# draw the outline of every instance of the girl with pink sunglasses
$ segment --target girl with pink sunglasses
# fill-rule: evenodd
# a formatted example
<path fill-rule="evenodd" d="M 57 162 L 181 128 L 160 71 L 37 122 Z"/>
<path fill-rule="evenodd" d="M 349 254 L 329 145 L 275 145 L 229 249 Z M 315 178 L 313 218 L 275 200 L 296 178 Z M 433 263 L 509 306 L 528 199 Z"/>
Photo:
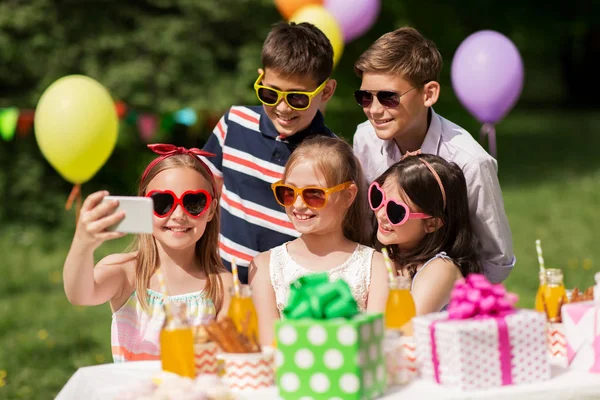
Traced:
<path fill-rule="evenodd" d="M 76 305 L 99 305 L 108 302 L 113 312 L 111 332 L 111 345 L 114 362 L 160 359 L 159 335 L 166 318 L 164 307 L 166 303 L 185 303 L 189 322 L 195 326 L 207 323 L 227 313 L 229 301 L 229 290 L 233 283 L 231 274 L 223 266 L 219 253 L 219 218 L 218 195 L 215 180 L 210 170 L 199 157 L 211 155 L 201 150 L 159 144 L 147 146 L 158 155 L 147 167 L 140 180 L 138 195 L 152 198 L 154 210 L 152 234 L 137 234 L 129 252 L 109 255 L 94 265 L 94 252 L 104 241 L 120 238 L 123 234 L 107 229 L 124 218 L 123 212 L 115 212 L 117 201 L 102 201 L 109 192 L 99 191 L 88 196 L 82 206 L 71 248 L 65 262 L 63 271 L 65 292 L 70 302 Z"/>
<path fill-rule="evenodd" d="M 451 290 L 455 281 L 472 273 L 480 272 L 475 239 L 469 219 L 466 183 L 462 171 L 456 164 L 448 162 L 437 156 L 426 154 L 411 154 L 392 166 L 370 185 L 368 193 L 369 206 L 375 212 L 377 223 L 377 233 L 376 248 L 387 247 L 398 273 L 412 277 L 411 289 L 418 315 L 440 311 L 448 303 Z"/>

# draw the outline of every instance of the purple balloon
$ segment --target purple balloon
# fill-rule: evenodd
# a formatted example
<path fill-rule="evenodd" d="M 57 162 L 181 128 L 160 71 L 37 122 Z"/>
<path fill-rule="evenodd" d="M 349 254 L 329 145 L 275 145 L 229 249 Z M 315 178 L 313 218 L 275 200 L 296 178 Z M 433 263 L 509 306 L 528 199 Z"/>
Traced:
<path fill-rule="evenodd" d="M 381 0 L 324 0 L 324 6 L 334 17 L 338 23 L 342 32 L 345 44 L 359 37 L 369 30 L 379 15 L 381 4 Z"/>
<path fill-rule="evenodd" d="M 497 123 L 513 108 L 521 93 L 523 84 L 524 70 L 522 59 L 516 46 L 505 36 L 497 32 L 489 30 L 483 30 L 475 33 L 466 38 L 459 46 L 453 58 L 451 68 L 451 77 L 453 89 L 463 106 L 482 123 Z"/>

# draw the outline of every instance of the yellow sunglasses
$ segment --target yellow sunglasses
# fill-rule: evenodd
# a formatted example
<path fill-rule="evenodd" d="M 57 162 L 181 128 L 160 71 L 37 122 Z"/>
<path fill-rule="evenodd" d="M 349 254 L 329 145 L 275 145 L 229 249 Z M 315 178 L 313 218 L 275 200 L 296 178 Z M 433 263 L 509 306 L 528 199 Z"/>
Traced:
<path fill-rule="evenodd" d="M 329 198 L 332 193 L 338 192 L 346 189 L 352 185 L 353 181 L 348 181 L 331 188 L 325 188 L 313 186 L 298 188 L 292 185 L 283 183 L 281 180 L 272 184 L 271 187 L 276 200 L 281 206 L 288 207 L 294 204 L 297 197 L 300 196 L 308 208 L 315 209 L 320 209 L 325 207 Z"/>
<path fill-rule="evenodd" d="M 263 104 L 270 106 L 278 105 L 282 98 L 283 98 L 288 106 L 293 109 L 299 111 L 305 110 L 310 107 L 312 99 L 324 89 L 329 79 L 326 80 L 312 92 L 292 91 L 282 91 L 266 86 L 260 84 L 264 76 L 264 71 L 258 78 L 254 84 L 254 88 L 258 98 Z"/>

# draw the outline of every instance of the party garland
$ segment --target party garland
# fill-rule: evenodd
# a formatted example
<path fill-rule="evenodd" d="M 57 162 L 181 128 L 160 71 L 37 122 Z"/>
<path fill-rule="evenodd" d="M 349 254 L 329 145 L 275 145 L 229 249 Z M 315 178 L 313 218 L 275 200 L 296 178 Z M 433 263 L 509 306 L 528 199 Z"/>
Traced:
<path fill-rule="evenodd" d="M 198 124 L 200 111 L 198 112 L 189 107 L 184 108 L 174 112 L 158 115 L 154 113 L 144 112 L 139 112 L 132 108 L 122 101 L 116 101 L 115 106 L 116 112 L 119 120 L 127 123 L 136 125 L 142 140 L 150 142 L 159 128 L 170 131 L 176 123 L 188 127 Z M 20 137 L 26 137 L 32 132 L 35 118 L 35 110 L 31 109 L 20 109 L 17 107 L 9 107 L 5 108 L 0 108 L 0 137 L 6 141 L 12 141 L 16 134 Z M 209 113 L 201 116 L 205 117 L 207 126 L 211 129 L 217 122 L 214 115 Z"/>

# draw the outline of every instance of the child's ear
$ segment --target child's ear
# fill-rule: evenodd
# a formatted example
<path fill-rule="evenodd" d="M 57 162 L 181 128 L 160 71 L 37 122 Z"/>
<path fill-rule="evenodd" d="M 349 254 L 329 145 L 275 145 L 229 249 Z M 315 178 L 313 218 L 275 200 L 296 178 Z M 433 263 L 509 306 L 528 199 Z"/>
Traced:
<path fill-rule="evenodd" d="M 330 79 L 325 86 L 322 93 L 322 100 L 320 100 L 324 103 L 328 101 L 333 95 L 337 86 L 337 83 L 335 79 Z"/>
<path fill-rule="evenodd" d="M 441 218 L 429 218 L 425 220 L 424 221 L 424 229 L 426 233 L 432 233 L 434 232 L 443 226 L 443 222 Z"/>
<path fill-rule="evenodd" d="M 437 101 L 439 97 L 440 91 L 440 84 L 435 81 L 431 81 L 424 85 L 423 92 L 423 96 L 424 106 L 429 107 L 433 106 Z"/>
<path fill-rule="evenodd" d="M 347 202 L 346 204 L 346 208 L 349 208 L 353 203 L 358 193 L 358 188 L 355 183 L 353 183 L 346 189 L 347 194 L 346 198 Z"/>
<path fill-rule="evenodd" d="M 217 209 L 218 205 L 218 200 L 213 198 L 209 207 L 208 213 L 207 222 L 210 222 L 213 218 Z"/>

